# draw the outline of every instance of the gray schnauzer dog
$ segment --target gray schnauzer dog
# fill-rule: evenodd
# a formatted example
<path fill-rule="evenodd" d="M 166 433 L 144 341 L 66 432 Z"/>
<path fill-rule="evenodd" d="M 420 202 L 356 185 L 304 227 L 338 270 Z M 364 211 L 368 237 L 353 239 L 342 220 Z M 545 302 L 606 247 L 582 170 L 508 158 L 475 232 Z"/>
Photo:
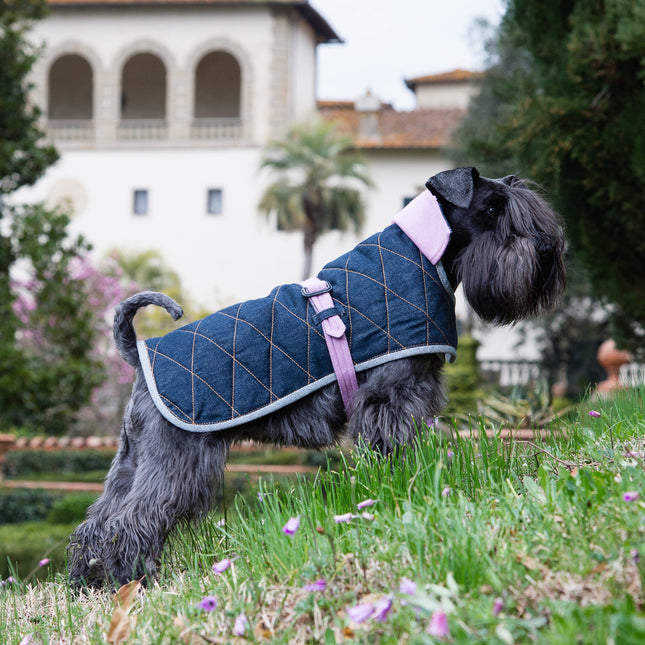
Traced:
<path fill-rule="evenodd" d="M 68 549 L 69 576 L 74 585 L 99 587 L 155 575 L 165 539 L 179 522 L 200 519 L 211 507 L 217 482 L 222 476 L 231 443 L 247 439 L 311 449 L 332 446 L 341 438 L 362 439 L 384 455 L 412 441 L 425 420 L 429 425 L 445 406 L 441 375 L 442 365 L 456 355 L 457 339 L 453 290 L 461 283 L 467 301 L 484 321 L 506 325 L 555 307 L 565 289 L 565 240 L 560 218 L 539 195 L 514 176 L 497 179 L 482 178 L 475 168 L 458 168 L 430 177 L 426 190 L 401 211 L 390 226 L 323 268 L 318 277 L 301 283 L 276 287 L 269 296 L 229 307 L 160 338 L 137 341 L 132 321 L 137 309 L 148 304 L 162 305 L 177 320 L 183 312 L 169 297 L 153 292 L 139 293 L 118 305 L 114 325 L 115 342 L 123 358 L 137 369 L 133 392 L 125 411 L 119 449 L 107 476 L 104 493 L 88 510 L 87 519 L 74 530 Z"/>

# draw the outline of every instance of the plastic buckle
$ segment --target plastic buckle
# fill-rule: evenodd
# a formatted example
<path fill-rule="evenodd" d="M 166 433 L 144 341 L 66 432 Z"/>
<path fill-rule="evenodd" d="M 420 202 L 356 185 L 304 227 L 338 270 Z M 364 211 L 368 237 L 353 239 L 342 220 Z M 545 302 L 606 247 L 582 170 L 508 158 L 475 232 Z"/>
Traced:
<path fill-rule="evenodd" d="M 316 291 L 310 292 L 304 286 L 300 289 L 303 296 L 308 298 L 330 292 L 332 291 L 332 286 L 328 281 L 324 281 L 326 286 Z"/>

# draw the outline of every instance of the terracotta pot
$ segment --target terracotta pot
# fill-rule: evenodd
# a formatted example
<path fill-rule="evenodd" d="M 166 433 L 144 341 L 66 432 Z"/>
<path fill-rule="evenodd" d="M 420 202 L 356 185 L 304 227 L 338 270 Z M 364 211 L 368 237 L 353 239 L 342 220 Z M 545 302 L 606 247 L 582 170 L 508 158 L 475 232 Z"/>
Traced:
<path fill-rule="evenodd" d="M 597 353 L 597 359 L 600 364 L 607 373 L 607 379 L 597 385 L 595 395 L 605 395 L 623 387 L 620 383 L 619 378 L 619 373 L 620 367 L 632 361 L 632 355 L 628 352 L 617 349 L 614 341 L 610 339 L 601 344 Z"/>

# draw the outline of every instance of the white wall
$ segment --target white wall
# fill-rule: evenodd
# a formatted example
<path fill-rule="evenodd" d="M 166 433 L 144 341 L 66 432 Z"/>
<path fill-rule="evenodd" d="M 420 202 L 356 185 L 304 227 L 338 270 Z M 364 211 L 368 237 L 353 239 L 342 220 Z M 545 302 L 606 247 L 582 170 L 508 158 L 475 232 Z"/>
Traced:
<path fill-rule="evenodd" d="M 435 83 L 427 84 L 419 83 L 416 88 L 415 92 L 418 108 L 423 109 L 451 108 L 452 109 L 468 109 L 470 98 L 480 89 L 477 83 L 459 82 L 457 83 Z"/>
<path fill-rule="evenodd" d="M 311 26 L 300 20 L 292 20 L 290 27 L 291 51 L 289 64 L 290 72 L 290 78 L 292 121 L 297 122 L 302 122 L 310 118 L 314 113 L 316 106 L 312 99 L 316 94 L 316 38 Z"/>
<path fill-rule="evenodd" d="M 280 232 L 258 212 L 259 198 L 271 177 L 259 172 L 260 150 L 249 148 L 231 150 L 117 151 L 97 153 L 90 151 L 68 151 L 33 189 L 19 191 L 17 198 L 46 200 L 70 192 L 69 185 L 77 185 L 79 211 L 72 219 L 72 229 L 88 237 L 100 255 L 115 247 L 126 252 L 153 249 L 161 251 L 169 264 L 178 271 L 188 292 L 206 305 L 214 306 L 263 295 L 279 283 L 300 281 L 303 262 L 302 234 Z M 315 247 L 314 264 L 316 270 L 353 247 L 357 242 L 389 225 L 393 216 L 402 208 L 403 198 L 417 196 L 429 176 L 445 168 L 447 164 L 435 153 L 402 154 L 376 152 L 368 158 L 370 172 L 377 188 L 366 193 L 367 221 L 360 234 L 334 232 L 322 236 Z M 222 188 L 224 209 L 221 215 L 206 215 L 206 196 L 208 188 Z M 133 193 L 134 189 L 147 189 L 149 193 L 149 214 L 133 215 Z"/>

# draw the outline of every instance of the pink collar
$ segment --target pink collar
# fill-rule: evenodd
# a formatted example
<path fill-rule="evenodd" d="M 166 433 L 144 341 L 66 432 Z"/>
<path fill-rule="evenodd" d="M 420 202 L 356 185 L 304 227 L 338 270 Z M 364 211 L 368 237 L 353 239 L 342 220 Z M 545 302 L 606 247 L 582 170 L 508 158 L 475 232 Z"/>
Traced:
<path fill-rule="evenodd" d="M 425 190 L 405 206 L 398 214 L 394 216 L 392 221 L 400 227 L 403 231 L 414 243 L 428 260 L 434 265 L 439 262 L 449 242 L 451 230 L 442 213 L 436 198 L 429 191 Z"/>

